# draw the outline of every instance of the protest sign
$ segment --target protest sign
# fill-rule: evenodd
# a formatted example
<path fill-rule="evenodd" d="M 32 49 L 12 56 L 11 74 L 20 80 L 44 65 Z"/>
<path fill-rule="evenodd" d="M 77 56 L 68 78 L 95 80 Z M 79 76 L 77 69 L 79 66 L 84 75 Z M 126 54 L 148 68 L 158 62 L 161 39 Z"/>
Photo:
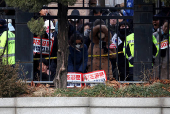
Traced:
<path fill-rule="evenodd" d="M 83 74 L 84 81 L 88 81 L 99 82 L 103 82 L 107 81 L 106 73 L 105 70 L 99 70 L 97 71 L 86 73 Z M 97 84 L 93 84 L 85 83 L 85 85 L 93 86 Z"/>
<path fill-rule="evenodd" d="M 67 74 L 67 82 L 79 82 L 83 81 L 83 77 L 82 73 L 78 73 L 74 72 L 76 73 L 70 72 Z M 67 83 L 67 88 L 71 88 L 76 86 L 77 87 L 82 87 L 83 86 L 82 83 Z"/>
<path fill-rule="evenodd" d="M 52 40 L 50 40 L 50 50 L 49 47 L 49 39 L 42 38 L 42 54 L 45 55 L 49 55 L 49 50 L 51 55 L 52 52 L 53 44 L 54 41 Z M 40 54 L 41 43 L 41 39 L 38 37 L 34 37 L 33 40 L 33 52 L 36 53 Z"/>
<path fill-rule="evenodd" d="M 168 40 L 165 40 L 161 42 L 161 49 L 165 49 L 168 48 Z"/>

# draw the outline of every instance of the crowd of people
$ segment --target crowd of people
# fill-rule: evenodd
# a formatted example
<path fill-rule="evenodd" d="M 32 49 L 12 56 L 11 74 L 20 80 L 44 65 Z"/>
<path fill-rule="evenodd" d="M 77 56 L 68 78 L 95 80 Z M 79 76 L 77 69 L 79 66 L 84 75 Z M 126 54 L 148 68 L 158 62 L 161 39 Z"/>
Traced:
<path fill-rule="evenodd" d="M 134 49 L 134 44 L 133 19 L 115 19 L 114 16 L 133 16 L 133 9 L 119 9 L 115 10 L 103 9 L 98 8 L 96 9 L 91 9 L 89 12 L 89 16 L 94 16 L 94 18 L 90 18 L 88 22 L 82 23 L 85 22 L 81 19 L 69 19 L 68 22 L 69 28 L 68 33 L 69 47 L 68 68 L 68 72 L 79 72 L 83 73 L 90 72 L 98 70 L 105 70 L 107 76 L 111 78 L 117 78 L 116 76 L 118 73 L 118 79 L 116 80 L 125 81 L 123 80 L 133 81 L 133 71 Z M 168 47 L 159 48 L 159 43 L 167 41 L 170 33 L 169 31 L 170 25 L 168 21 L 166 20 L 154 18 L 153 21 L 153 68 L 155 69 L 155 73 L 156 77 L 160 74 L 158 73 L 159 59 L 159 55 L 161 58 L 161 72 L 163 76 L 167 76 L 167 65 Z M 40 80 L 40 75 L 42 71 L 42 81 L 49 81 L 50 78 L 51 82 L 55 77 L 57 65 L 57 59 L 52 59 L 49 64 L 48 59 L 43 59 L 50 56 L 47 53 L 42 55 L 43 60 L 34 60 L 34 80 Z M 45 39 L 50 39 L 53 44 L 50 54 L 51 57 L 57 57 L 58 45 L 58 41 L 57 37 L 58 33 L 58 23 L 53 20 L 47 20 L 44 19 L 46 30 L 42 36 Z M 50 15 L 47 9 L 43 8 L 43 9 L 33 17 L 38 20 L 38 17 Z M 154 16 L 170 16 L 169 11 L 165 11 L 163 10 Z M 97 7 L 97 0 L 89 0 L 89 7 Z M 71 12 L 71 16 L 81 16 L 79 10 L 75 9 Z M 10 20 L 8 20 L 8 26 L 10 31 L 14 33 L 15 29 L 12 25 Z M 114 18 L 106 19 L 96 19 L 95 16 L 108 16 Z M 133 7 L 133 0 L 127 0 L 127 7 Z M 40 53 L 34 52 L 34 58 L 40 58 Z M 124 7 L 124 3 L 115 5 L 115 7 Z M 100 55 L 102 56 L 87 57 L 91 55 Z M 40 37 L 35 35 L 34 35 L 34 37 Z"/>
<path fill-rule="evenodd" d="M 96 9 L 90 10 L 89 15 L 92 16 L 112 16 L 112 19 L 100 19 L 92 18 L 87 22 L 83 23 L 82 19 L 72 19 L 68 20 L 69 28 L 68 34 L 69 46 L 68 68 L 68 72 L 79 72 L 83 73 L 90 72 L 98 70 L 105 70 L 107 76 L 122 81 L 126 80 L 129 81 L 133 81 L 133 72 L 134 44 L 133 19 L 115 19 L 114 16 L 133 16 L 133 10 L 130 9 L 126 10 L 122 9 L 114 10 L 100 9 Z M 158 57 L 158 53 L 161 54 L 161 63 L 162 75 L 167 75 L 164 70 L 167 70 L 167 47 L 159 52 L 159 42 L 161 42 L 168 39 L 168 20 L 163 20 L 153 19 L 153 66 L 156 70 L 155 69 L 155 73 L 158 77 L 157 67 L 155 67 L 159 65 Z M 48 60 L 43 59 L 42 67 L 43 69 L 45 65 L 46 70 L 43 71 L 43 76 L 42 80 L 49 80 L 49 73 L 51 77 L 50 79 L 53 80 L 56 71 L 57 61 L 53 59 L 50 64 L 51 68 L 49 72 Z M 51 56 L 53 57 L 57 56 L 57 46 L 58 22 L 54 23 L 51 20 L 51 35 L 46 34 L 46 38 L 51 38 L 51 40 L 54 40 L 54 45 Z M 36 77 L 40 72 L 40 64 L 37 64 L 41 61 L 38 61 L 34 66 Z M 71 16 L 80 16 L 79 10 L 75 9 L 71 12 Z M 167 16 L 169 15 L 167 11 L 162 11 L 154 16 Z M 89 3 L 90 7 L 97 7 L 96 5 L 97 1 L 95 0 L 90 0 Z M 44 11 L 40 11 L 40 16 L 47 15 L 46 9 L 41 9 Z M 124 7 L 124 3 L 118 4 L 114 7 Z M 101 55 L 101 57 L 87 57 L 91 55 Z M 133 3 L 132 3 L 126 7 L 133 7 Z M 159 35 L 159 31 L 161 31 L 162 35 Z M 108 56 L 102 56 L 106 54 Z M 118 75 L 118 79 L 117 79 L 116 75 Z M 44 14 L 41 12 L 46 12 Z M 55 29 L 53 28 L 55 24 Z M 126 40 L 126 45 L 124 44 Z M 33 56 L 36 57 L 36 55 Z"/>

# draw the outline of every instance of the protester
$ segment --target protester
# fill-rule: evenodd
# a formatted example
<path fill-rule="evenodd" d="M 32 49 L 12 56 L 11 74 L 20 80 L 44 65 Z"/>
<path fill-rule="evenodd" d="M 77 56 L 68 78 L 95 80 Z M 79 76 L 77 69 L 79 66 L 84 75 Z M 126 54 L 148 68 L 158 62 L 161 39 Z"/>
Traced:
<path fill-rule="evenodd" d="M 49 57 L 49 53 L 50 55 L 50 56 L 54 57 L 55 56 L 56 58 L 57 52 L 54 48 L 56 48 L 57 47 L 56 42 L 57 44 L 57 39 L 54 38 L 58 37 L 56 35 L 58 34 L 55 34 L 55 29 L 54 25 L 51 20 L 48 20 L 44 19 L 44 24 L 45 30 L 43 35 L 41 35 L 42 38 L 47 41 L 47 39 L 49 43 L 49 39 L 50 38 L 51 42 L 53 39 L 53 41 L 55 40 L 54 47 L 51 52 L 51 49 L 47 49 L 46 46 L 44 49 L 43 44 L 42 42 L 42 50 L 40 50 L 40 49 L 40 45 L 38 45 L 39 47 L 36 49 L 39 49 L 37 53 L 37 51 L 33 51 L 34 55 L 34 58 L 39 58 L 40 60 L 41 56 L 41 52 L 42 54 L 42 58 Z M 37 76 L 37 72 L 39 76 L 40 74 L 40 69 L 37 69 L 41 66 L 39 65 L 44 65 L 45 63 L 40 64 L 40 61 L 39 60 L 35 60 L 33 61 L 34 65 L 34 79 L 36 79 L 35 76 Z M 46 6 L 43 6 L 43 10 L 42 8 L 41 11 L 39 13 L 35 14 L 34 19 L 37 19 L 42 16 L 47 16 L 48 10 L 44 8 L 46 8 Z M 50 67 L 50 71 L 52 69 L 56 69 L 57 62 L 55 61 L 57 60 L 54 60 L 50 61 L 49 65 L 46 64 L 46 66 Z M 49 80 L 49 78 L 45 78 L 42 80 L 46 81 L 50 81 Z M 47 75 L 46 73 L 41 76 L 46 77 L 50 77 L 45 75 Z M 38 37 L 37 39 L 41 37 L 34 34 L 34 37 Z M 54 74 L 56 72 L 52 72 L 52 74 L 47 74 L 50 75 L 51 78 L 50 79 L 53 77 L 51 77 L 53 73 Z M 49 46 L 52 46 L 50 42 L 49 44 L 51 45 Z M 48 45 L 47 43 L 46 41 L 46 45 Z M 55 50 L 56 52 L 56 53 L 54 52 Z M 46 61 L 48 60 L 43 60 Z M 49 52 L 50 50 L 50 54 Z M 46 79 L 48 80 L 45 80 Z"/>
<path fill-rule="evenodd" d="M 51 20 L 50 21 L 50 28 L 49 25 L 49 20 L 46 20 L 44 26 L 45 28 L 46 26 L 46 34 L 49 36 L 47 37 L 53 40 L 54 40 L 54 39 L 53 35 L 54 37 L 55 28 Z"/>
<path fill-rule="evenodd" d="M 124 43 L 127 35 L 128 36 L 131 32 L 129 27 L 130 27 L 128 22 L 124 21 L 120 23 L 119 22 L 118 33 L 115 33 L 113 37 L 112 38 L 112 43 L 114 46 L 115 44 L 117 48 L 118 45 L 118 52 L 121 52 L 118 55 L 118 62 L 115 59 L 110 59 L 112 64 L 113 77 L 116 79 L 116 77 L 117 73 L 118 73 L 120 81 L 129 80 L 129 79 L 130 78 L 126 77 L 128 74 L 128 59 L 126 62 L 127 62 L 126 67 L 126 73 L 127 75 L 125 76 L 125 57 L 123 53 L 121 53 L 123 50 Z M 114 63 L 115 61 L 116 61 L 116 63 Z M 116 65 L 117 62 L 117 66 Z"/>
<path fill-rule="evenodd" d="M 92 27 L 91 23 L 87 22 L 84 24 L 84 28 L 82 23 L 81 27 L 80 25 L 78 29 L 78 30 L 82 35 L 84 39 L 84 45 L 85 43 L 88 49 L 91 42 L 90 37 L 89 39 L 89 35 L 91 30 L 91 25 Z M 84 37 L 83 35 L 84 33 Z"/>
<path fill-rule="evenodd" d="M 109 26 L 107 21 L 107 25 L 110 31 L 112 36 L 117 32 L 117 28 L 118 24 L 117 19 L 114 18 L 114 16 L 119 16 L 117 12 L 112 12 L 108 15 L 111 16 L 113 16 L 113 18 L 109 20 L 110 22 Z"/>
<path fill-rule="evenodd" d="M 77 33 L 72 35 L 70 40 L 69 43 L 70 44 L 69 49 L 70 53 L 68 59 L 68 72 L 78 72 L 85 73 L 86 71 L 87 64 L 88 58 L 88 53 L 87 46 L 84 44 L 83 46 L 83 39 L 82 35 L 78 32 L 75 32 Z"/>
<path fill-rule="evenodd" d="M 159 75 L 159 65 L 161 69 L 160 68 L 161 72 L 161 79 L 167 79 L 167 71 L 168 57 L 167 59 L 168 53 L 168 46 L 163 46 L 163 43 L 167 43 L 168 41 L 168 37 L 170 33 L 170 30 L 168 33 L 168 28 L 169 30 L 170 29 L 170 25 L 169 23 L 169 29 L 168 27 L 168 21 L 165 21 L 162 27 L 160 28 L 161 30 L 160 29 L 159 31 L 159 27 L 156 32 L 153 33 L 153 36 L 157 39 L 158 43 L 158 46 L 161 41 L 161 45 L 160 52 L 156 58 L 155 57 L 155 62 L 154 67 L 155 75 L 153 76 L 158 77 Z M 159 55 L 160 57 L 160 65 L 159 62 Z M 160 30 L 161 34 L 159 34 L 159 32 Z M 169 73 L 170 71 L 170 66 L 169 68 Z M 170 54 L 170 50 L 169 48 L 169 52 Z M 169 59 L 170 61 L 170 57 L 169 55 Z M 170 73 L 169 76 L 170 78 Z M 170 40 L 170 37 L 169 38 Z M 170 62 L 169 63 L 170 65 Z"/>
<path fill-rule="evenodd" d="M 91 71 L 92 68 L 92 71 L 101 70 L 101 69 L 103 70 L 105 70 L 106 74 L 108 77 L 112 77 L 112 72 L 111 67 L 108 68 L 108 56 L 102 56 L 101 56 L 101 60 L 102 61 L 100 61 L 100 54 L 101 51 L 101 55 L 106 54 L 116 53 L 115 52 L 117 51 L 114 49 L 109 49 L 109 44 L 111 44 L 111 36 L 111 32 L 110 35 L 107 34 L 109 33 L 107 28 L 103 20 L 97 19 L 94 23 L 93 31 L 91 31 L 90 35 L 90 40 L 91 38 L 92 42 L 89 47 L 88 52 L 89 55 L 93 54 L 94 55 L 99 55 L 99 56 L 95 57 L 93 57 L 92 62 L 91 64 L 91 58 L 89 58 L 88 65 L 88 72 L 92 72 Z M 109 55 L 109 58 L 114 58 L 117 56 L 115 55 Z M 109 61 L 109 65 L 110 67 L 111 65 L 111 64 Z M 100 64 L 100 63 L 101 62 L 101 68 L 100 70 Z M 91 35 L 92 33 L 93 35 L 92 37 Z M 109 69 L 109 73 L 108 75 L 108 71 Z M 110 36 L 109 38 L 108 36 L 109 36 Z"/>
<path fill-rule="evenodd" d="M 78 27 L 82 24 L 82 20 L 80 19 L 70 19 L 69 21 L 72 26 L 73 26 L 76 31 L 77 31 Z M 71 15 L 69 16 L 80 16 L 80 14 L 79 10 L 75 9 L 71 12 Z"/>
<path fill-rule="evenodd" d="M 49 78 L 51 82 L 54 78 L 55 76 L 56 69 L 50 68 L 50 72 L 49 69 L 49 64 L 47 60 L 43 58 L 42 59 L 42 65 L 40 61 L 39 62 L 39 66 L 38 64 L 37 70 L 34 74 L 34 80 L 36 81 L 40 81 L 40 75 L 40 71 L 42 71 L 42 79 L 41 81 L 49 81 Z M 42 67 L 42 70 L 41 69 Z"/>

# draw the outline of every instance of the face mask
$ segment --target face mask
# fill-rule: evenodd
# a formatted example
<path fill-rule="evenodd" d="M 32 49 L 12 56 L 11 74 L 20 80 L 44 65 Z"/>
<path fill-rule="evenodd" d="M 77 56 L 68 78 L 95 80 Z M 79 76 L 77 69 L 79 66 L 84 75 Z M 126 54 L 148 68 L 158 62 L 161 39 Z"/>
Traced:
<path fill-rule="evenodd" d="M 78 44 L 74 46 L 77 46 L 75 47 L 79 49 L 81 45 L 79 44 Z"/>
<path fill-rule="evenodd" d="M 119 33 L 125 35 L 125 28 L 123 29 L 118 30 L 121 32 Z M 129 33 L 129 29 L 126 29 L 126 35 L 130 34 Z"/>

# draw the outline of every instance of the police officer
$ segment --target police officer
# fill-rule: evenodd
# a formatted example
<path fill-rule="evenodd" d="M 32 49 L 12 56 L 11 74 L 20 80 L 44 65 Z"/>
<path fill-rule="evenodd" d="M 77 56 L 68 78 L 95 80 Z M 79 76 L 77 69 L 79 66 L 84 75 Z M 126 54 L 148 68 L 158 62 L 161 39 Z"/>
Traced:
<path fill-rule="evenodd" d="M 6 24 L 6 20 L 4 19 L 0 19 L 0 57 L 3 64 L 5 65 L 9 64 L 10 65 L 14 65 L 15 63 L 15 36 L 12 32 L 8 31 L 8 28 Z"/>
<path fill-rule="evenodd" d="M 125 56 L 125 46 L 126 48 L 126 58 L 128 59 L 129 63 L 129 74 L 128 79 L 129 81 L 133 81 L 133 68 L 134 54 L 134 33 L 131 34 L 126 37 L 126 47 L 125 45 L 125 41 L 124 44 L 123 51 Z M 157 41 L 155 37 L 153 35 L 152 39 L 153 43 L 153 61 L 154 63 L 154 58 L 158 55 L 159 49 L 159 44 L 158 46 Z"/>

